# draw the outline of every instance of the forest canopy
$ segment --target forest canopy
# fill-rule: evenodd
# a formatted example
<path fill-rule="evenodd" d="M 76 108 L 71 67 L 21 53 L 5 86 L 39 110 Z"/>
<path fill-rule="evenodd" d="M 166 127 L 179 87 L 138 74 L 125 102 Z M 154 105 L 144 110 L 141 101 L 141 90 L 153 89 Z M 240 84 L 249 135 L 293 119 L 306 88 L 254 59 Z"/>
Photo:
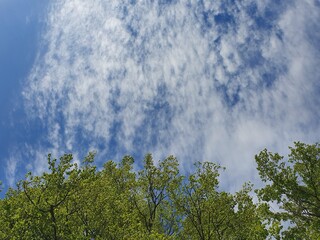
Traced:
<path fill-rule="evenodd" d="M 219 188 L 219 175 L 224 167 L 212 162 L 199 162 L 195 164 L 194 171 L 185 176 L 179 172 L 179 162 L 174 156 L 170 156 L 156 163 L 150 153 L 145 156 L 143 168 L 138 172 L 133 170 L 134 159 L 130 156 L 124 156 L 121 162 L 107 161 L 99 171 L 94 162 L 95 153 L 89 153 L 79 165 L 75 163 L 72 154 L 65 154 L 57 160 L 48 154 L 48 171 L 39 176 L 29 172 L 24 179 L 18 182 L 16 188 L 10 188 L 6 193 L 5 198 L 0 200 L 0 239 L 169 239 L 199 239 L 204 240 L 227 239 L 320 239 L 320 147 L 318 143 L 312 145 L 296 142 L 290 149 L 291 153 L 285 158 L 277 153 L 268 152 L 267 148 L 255 156 L 258 172 L 265 185 L 260 189 L 255 189 L 251 183 L 243 183 L 243 187 L 233 194 Z M 252 199 L 257 195 L 257 201 Z"/>

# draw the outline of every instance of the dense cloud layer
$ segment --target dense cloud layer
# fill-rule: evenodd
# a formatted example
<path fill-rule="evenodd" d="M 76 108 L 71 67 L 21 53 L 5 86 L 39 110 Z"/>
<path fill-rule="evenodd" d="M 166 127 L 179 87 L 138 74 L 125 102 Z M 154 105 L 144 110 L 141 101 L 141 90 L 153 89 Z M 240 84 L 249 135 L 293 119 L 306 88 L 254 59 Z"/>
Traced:
<path fill-rule="evenodd" d="M 41 52 L 24 90 L 27 111 L 30 112 L 30 119 L 39 116 L 47 131 L 45 138 L 52 146 L 41 151 L 64 149 L 75 152 L 97 149 L 101 156 L 117 157 L 127 153 L 143 154 L 152 151 L 158 158 L 170 154 L 178 156 L 187 171 L 193 161 L 202 160 L 218 161 L 228 168 L 226 184 L 237 184 L 235 179 L 254 180 L 256 174 L 253 156 L 264 147 L 283 152 L 294 140 L 319 141 L 320 125 L 319 96 L 320 62 L 319 56 L 320 50 L 320 12 L 319 1 L 312 0 L 296 1 L 223 1 L 153 1 L 57 0 L 51 6 Z"/>

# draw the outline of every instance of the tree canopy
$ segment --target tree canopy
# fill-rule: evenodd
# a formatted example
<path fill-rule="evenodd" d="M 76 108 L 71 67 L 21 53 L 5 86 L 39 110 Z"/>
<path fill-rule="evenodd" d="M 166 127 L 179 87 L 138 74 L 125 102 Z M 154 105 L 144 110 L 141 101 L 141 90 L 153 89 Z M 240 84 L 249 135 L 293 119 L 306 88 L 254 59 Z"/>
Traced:
<path fill-rule="evenodd" d="M 261 179 L 268 184 L 263 188 L 256 191 L 262 201 L 271 202 L 275 203 L 279 206 L 281 211 L 274 212 L 270 212 L 270 216 L 275 220 L 288 221 L 291 226 L 283 232 L 283 236 L 289 239 L 320 239 L 320 145 L 317 143 L 313 145 L 308 145 L 297 141 L 294 148 L 290 148 L 291 152 L 286 160 L 277 153 L 273 153 L 269 152 L 265 149 L 256 156 L 257 166 Z"/>
<path fill-rule="evenodd" d="M 180 173 L 178 160 L 172 155 L 156 163 L 150 153 L 145 156 L 144 164 L 140 171 L 133 171 L 134 158 L 126 156 L 118 163 L 108 160 L 99 171 L 94 163 L 95 153 L 89 153 L 79 165 L 74 162 L 72 154 L 65 154 L 57 160 L 48 154 L 48 171 L 39 176 L 29 172 L 24 179 L 18 182 L 16 187 L 8 190 L 5 198 L 0 200 L 0 239 L 174 239 L 198 239 L 205 240 L 228 239 L 320 239 L 320 144 L 309 145 L 297 142 L 286 160 L 278 154 L 269 152 L 265 149 L 256 156 L 257 169 L 265 186 L 255 190 L 259 200 L 254 201 L 253 185 L 245 182 L 242 188 L 234 194 L 220 189 L 219 175 L 223 168 L 218 164 L 210 162 L 199 162 L 195 164 L 194 171 L 185 176 Z M 279 207 L 276 212 L 274 206 Z"/>

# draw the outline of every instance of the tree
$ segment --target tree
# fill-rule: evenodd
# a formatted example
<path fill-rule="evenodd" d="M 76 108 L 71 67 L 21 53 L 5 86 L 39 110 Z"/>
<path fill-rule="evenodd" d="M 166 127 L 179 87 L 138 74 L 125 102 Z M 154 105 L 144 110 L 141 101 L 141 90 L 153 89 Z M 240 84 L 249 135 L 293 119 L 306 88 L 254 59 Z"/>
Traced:
<path fill-rule="evenodd" d="M 86 230 L 89 234 L 90 238 L 97 239 L 135 239 L 136 232 L 140 232 L 142 228 L 139 224 L 139 218 L 136 210 L 130 202 L 131 192 L 135 184 L 135 175 L 132 171 L 133 158 L 126 155 L 118 165 L 112 161 L 106 162 L 102 170 L 96 174 L 94 178 L 85 183 L 83 187 L 84 189 L 82 197 L 83 201 L 83 211 L 79 211 L 79 216 L 82 222 L 82 224 L 86 226 Z"/>
<path fill-rule="evenodd" d="M 254 239 L 256 240 L 265 239 L 270 235 L 266 228 L 265 216 L 264 214 L 265 208 L 264 204 L 254 204 L 251 194 L 253 185 L 248 183 L 245 183 L 240 191 L 234 194 L 234 200 L 236 204 L 234 209 L 235 215 L 232 224 L 233 234 L 231 235 L 231 239 Z"/>
<path fill-rule="evenodd" d="M 188 179 L 181 188 L 181 190 L 175 198 L 175 202 L 178 208 L 184 217 L 182 224 L 183 228 L 181 235 L 181 239 L 199 239 L 204 240 L 227 239 L 263 239 L 267 234 L 259 214 L 257 206 L 253 203 L 249 193 L 251 190 L 251 185 L 245 185 L 243 189 L 234 195 L 223 191 L 219 190 L 219 170 L 222 169 L 221 166 L 210 162 L 196 163 L 196 172 L 190 175 Z"/>
<path fill-rule="evenodd" d="M 175 200 L 177 207 L 185 217 L 183 223 L 183 235 L 192 239 L 199 239 L 204 240 L 213 239 L 213 235 L 220 235 L 221 233 L 220 228 L 223 232 L 223 227 L 219 228 L 220 223 L 219 222 L 225 218 L 225 213 L 229 214 L 233 204 L 229 205 L 232 198 L 226 194 L 219 194 L 217 190 L 219 181 L 218 180 L 220 166 L 212 163 L 207 162 L 203 164 L 199 162 L 196 166 L 197 168 L 196 173 L 190 174 L 188 181 L 185 181 Z M 217 205 L 221 204 L 226 202 L 228 206 L 221 206 L 217 209 Z"/>
<path fill-rule="evenodd" d="M 177 158 L 170 156 L 162 161 L 160 161 L 158 166 L 155 165 L 151 154 L 146 154 L 144 161 L 144 167 L 138 174 L 137 185 L 132 196 L 132 200 L 135 207 L 138 211 L 141 221 L 148 235 L 154 235 L 158 237 L 171 236 L 177 229 L 178 214 L 174 211 L 172 199 L 170 198 L 172 193 L 177 190 L 181 181 L 181 177 L 179 176 L 178 163 Z"/>
<path fill-rule="evenodd" d="M 259 202 L 254 203 L 252 193 L 252 184 L 246 182 L 238 192 L 232 193 L 222 190 L 219 186 L 220 172 L 223 168 L 219 165 L 211 162 L 196 163 L 193 171 L 186 176 L 180 174 L 178 161 L 172 155 L 159 162 L 155 163 L 150 153 L 145 156 L 143 167 L 138 171 L 133 170 L 134 159 L 127 155 L 118 163 L 108 160 L 99 171 L 94 164 L 95 153 L 89 153 L 78 167 L 71 154 L 65 154 L 58 160 L 48 156 L 48 171 L 38 176 L 28 173 L 25 179 L 19 182 L 16 189 L 9 189 L 5 198 L 0 200 L 0 239 L 102 239 L 191 239 L 211 240 L 228 239 L 320 239 L 320 144 L 309 145 L 297 142 L 286 160 L 278 154 L 269 152 L 265 149 L 256 156 L 257 168 L 262 180 L 267 185 L 256 191 Z M 280 210 L 272 209 L 277 204 Z"/>
<path fill-rule="evenodd" d="M 10 189 L 3 203 L 6 219 L 4 219 L 4 225 L 7 226 L 7 235 L 14 239 L 79 239 L 79 232 L 82 236 L 82 232 L 78 224 L 75 213 L 80 211 L 79 199 L 81 182 L 83 179 L 84 174 L 87 169 L 79 169 L 77 164 L 73 163 L 73 158 L 71 154 L 65 154 L 58 160 L 52 159 L 50 153 L 48 157 L 49 173 L 44 173 L 40 176 L 33 176 L 31 172 L 27 174 L 26 179 L 19 182 L 16 189 Z M 86 160 L 93 158 L 93 155 L 89 155 Z"/>
<path fill-rule="evenodd" d="M 284 230 L 282 234 L 284 238 L 291 239 L 320 239 L 320 147 L 319 143 L 311 145 L 295 142 L 295 146 L 290 148 L 291 152 L 288 156 L 287 161 L 277 153 L 268 152 L 266 148 L 258 154 L 255 158 L 258 165 L 258 169 L 261 179 L 268 184 L 263 188 L 257 191 L 259 198 L 265 202 L 278 204 L 281 210 L 277 212 L 270 212 L 271 217 L 276 221 L 289 221 L 290 225 L 287 230 Z"/>

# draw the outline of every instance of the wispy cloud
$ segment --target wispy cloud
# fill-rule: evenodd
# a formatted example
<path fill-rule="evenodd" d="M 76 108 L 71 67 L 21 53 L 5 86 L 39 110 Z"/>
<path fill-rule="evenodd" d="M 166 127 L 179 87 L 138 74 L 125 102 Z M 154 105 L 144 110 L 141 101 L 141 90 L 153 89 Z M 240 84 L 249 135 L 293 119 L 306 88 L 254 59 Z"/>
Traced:
<path fill-rule="evenodd" d="M 16 179 L 17 161 L 17 159 L 13 157 L 12 157 L 7 160 L 6 169 L 6 180 L 9 186 L 12 187 L 15 185 Z"/>
<path fill-rule="evenodd" d="M 54 2 L 49 13 L 46 34 L 43 40 L 44 54 L 40 56 L 29 78 L 24 94 L 30 115 L 39 116 L 48 128 L 48 138 L 55 148 L 63 148 L 73 151 L 80 151 L 85 141 L 91 148 L 96 148 L 106 155 L 116 156 L 128 152 L 143 154 L 148 151 L 154 152 L 158 158 L 171 153 L 178 156 L 186 170 L 191 167 L 192 161 L 202 160 L 219 161 L 231 170 L 226 174 L 231 184 L 237 184 L 235 179 L 254 180 L 256 174 L 253 156 L 264 147 L 282 151 L 295 140 L 310 141 L 319 140 L 319 80 L 320 76 L 319 63 L 319 6 L 312 0 L 292 1 L 276 5 L 273 1 L 245 1 L 229 3 L 222 1 L 205 1 L 201 4 L 194 1 L 173 1 L 163 4 L 151 1 L 95 1 L 62 0 Z"/>

